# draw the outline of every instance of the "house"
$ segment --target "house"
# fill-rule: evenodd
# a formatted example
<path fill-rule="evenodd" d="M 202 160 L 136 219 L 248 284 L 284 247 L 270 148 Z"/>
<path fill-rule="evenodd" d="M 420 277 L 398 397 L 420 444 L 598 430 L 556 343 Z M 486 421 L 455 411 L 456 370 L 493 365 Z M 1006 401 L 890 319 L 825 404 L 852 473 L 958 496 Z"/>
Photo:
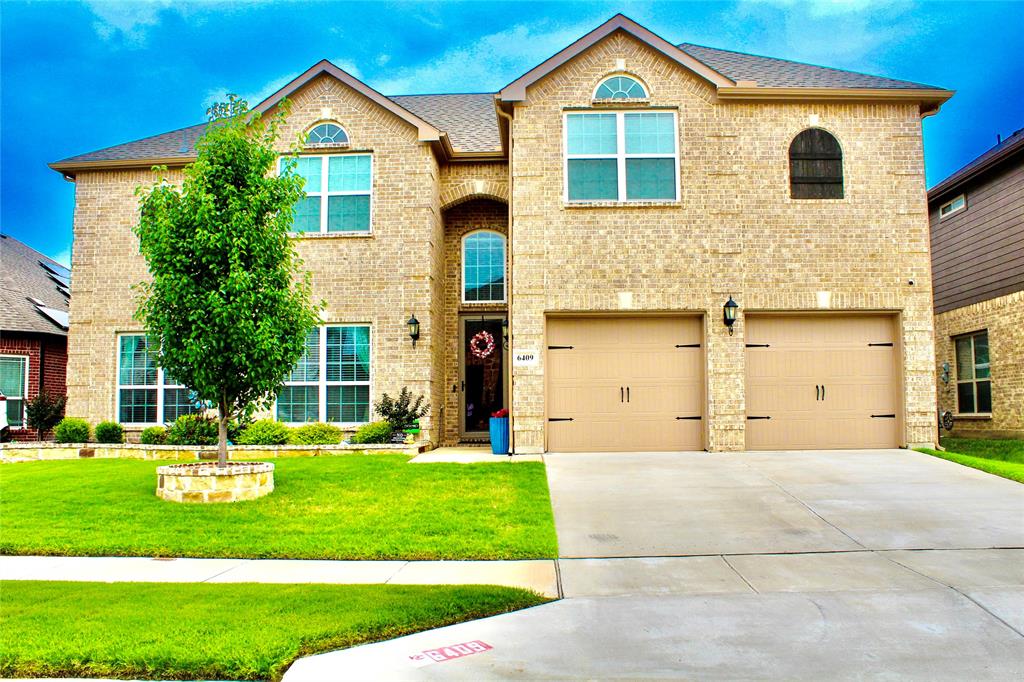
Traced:
<path fill-rule="evenodd" d="M 968 437 L 1001 437 L 1024 438 L 1024 241 L 1024 129 L 1020 129 L 928 191 L 933 275 L 939 410 L 952 412 L 955 417 L 952 435 Z"/>
<path fill-rule="evenodd" d="M 70 292 L 70 271 L 59 263 L 6 234 L 0 234 L 0 390 L 6 397 L 6 409 L 12 440 L 35 440 L 39 434 L 27 427 L 25 410 L 27 403 L 43 391 L 58 397 L 66 394 L 65 376 L 67 363 L 68 307 Z"/>
<path fill-rule="evenodd" d="M 308 141 L 296 168 L 306 179 L 306 198 L 296 207 L 295 238 L 319 298 L 327 301 L 323 327 L 309 338 L 307 355 L 285 382 L 273 414 L 284 422 L 329 421 L 351 427 L 372 418 L 372 401 L 406 386 L 430 399 L 422 434 L 437 445 L 486 439 L 489 414 L 509 407 L 514 452 L 617 450 L 727 450 L 883 447 L 936 442 L 936 417 L 932 303 L 921 122 L 953 94 L 936 87 L 683 43 L 673 44 L 619 14 L 495 93 L 385 96 L 326 60 L 318 63 L 254 108 L 269 115 L 285 96 L 293 105 L 282 134 L 282 152 L 301 134 Z M 151 182 L 154 163 L 179 170 L 191 160 L 203 124 L 53 162 L 76 187 L 73 319 L 68 414 L 122 421 L 135 430 L 188 411 L 187 390 L 155 368 L 137 322 L 130 287 L 148 274 L 131 229 L 138 217 L 134 187 Z M 410 319 L 418 321 L 418 339 L 410 338 Z"/>

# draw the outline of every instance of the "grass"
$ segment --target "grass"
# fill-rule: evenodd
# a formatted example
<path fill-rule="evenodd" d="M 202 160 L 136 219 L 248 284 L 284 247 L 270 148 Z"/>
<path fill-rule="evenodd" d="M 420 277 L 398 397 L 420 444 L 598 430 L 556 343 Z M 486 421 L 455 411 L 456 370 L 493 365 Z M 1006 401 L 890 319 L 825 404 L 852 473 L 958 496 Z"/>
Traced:
<path fill-rule="evenodd" d="M 545 603 L 546 599 L 526 590 L 493 586 L 458 586 L 191 584 L 6 581 L 0 584 L 0 607 L 4 616 L 0 632 L 0 677 L 106 677 L 136 679 L 193 680 L 197 679 L 278 680 L 297 657 L 398 636 Z"/>
<path fill-rule="evenodd" d="M 30 462 L 0 466 L 0 554 L 337 559 L 385 560 L 554 558 L 558 552 L 545 471 L 543 463 L 443 464 L 410 465 L 403 455 L 350 455 L 337 457 L 276 459 L 275 492 L 261 499 L 230 504 L 183 504 L 163 501 L 155 496 L 156 467 L 167 462 L 116 460 Z"/>
<path fill-rule="evenodd" d="M 941 438 L 941 444 L 948 450 L 942 451 L 921 447 L 918 451 L 1022 483 L 1024 483 L 1024 440 L 971 439 L 955 438 Z"/>

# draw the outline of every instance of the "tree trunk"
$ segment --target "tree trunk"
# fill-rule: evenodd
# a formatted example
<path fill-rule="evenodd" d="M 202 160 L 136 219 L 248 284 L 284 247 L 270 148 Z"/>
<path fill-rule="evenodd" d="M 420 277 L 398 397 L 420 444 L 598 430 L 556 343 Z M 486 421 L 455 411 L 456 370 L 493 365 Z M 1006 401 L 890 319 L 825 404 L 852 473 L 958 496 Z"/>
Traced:
<path fill-rule="evenodd" d="M 226 466 L 227 462 L 227 427 L 229 418 L 227 405 L 226 402 L 221 402 L 219 406 L 218 437 L 218 466 Z"/>

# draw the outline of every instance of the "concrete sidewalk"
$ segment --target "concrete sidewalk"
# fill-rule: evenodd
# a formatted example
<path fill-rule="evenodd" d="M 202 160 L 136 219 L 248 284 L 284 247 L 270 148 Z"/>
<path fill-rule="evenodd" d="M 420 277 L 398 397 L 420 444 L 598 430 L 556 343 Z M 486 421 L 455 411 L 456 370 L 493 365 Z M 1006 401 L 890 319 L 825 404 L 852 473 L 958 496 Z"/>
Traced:
<path fill-rule="evenodd" d="M 348 584 L 456 585 L 465 584 L 487 584 L 526 588 L 551 597 L 559 596 L 555 562 L 551 560 L 497 561 L 367 561 L 279 560 L 111 557 L 0 556 L 0 580 L 40 580 L 63 581 L 211 583 Z"/>

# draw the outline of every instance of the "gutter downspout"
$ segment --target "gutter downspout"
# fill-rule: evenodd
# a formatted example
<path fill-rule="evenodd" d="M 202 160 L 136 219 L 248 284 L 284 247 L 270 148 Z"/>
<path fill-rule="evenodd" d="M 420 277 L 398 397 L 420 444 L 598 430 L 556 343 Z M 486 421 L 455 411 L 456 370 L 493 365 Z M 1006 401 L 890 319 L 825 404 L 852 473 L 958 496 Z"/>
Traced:
<path fill-rule="evenodd" d="M 511 115 L 503 111 L 499 103 L 498 95 L 493 100 L 496 114 L 508 122 L 508 142 L 507 146 L 508 164 L 508 237 L 507 241 L 508 247 L 507 317 L 508 321 L 509 350 L 512 350 L 514 337 L 512 320 L 513 298 L 513 263 L 514 253 L 513 228 L 514 224 L 513 215 L 513 199 L 514 195 L 512 165 L 512 156 L 513 136 L 512 131 L 514 119 Z M 515 454 L 515 432 L 514 428 L 515 410 L 509 409 L 509 455 Z M 515 384 L 513 374 L 513 366 L 510 362 L 509 369 L 509 392 L 510 402 L 514 403 L 515 397 Z"/>

